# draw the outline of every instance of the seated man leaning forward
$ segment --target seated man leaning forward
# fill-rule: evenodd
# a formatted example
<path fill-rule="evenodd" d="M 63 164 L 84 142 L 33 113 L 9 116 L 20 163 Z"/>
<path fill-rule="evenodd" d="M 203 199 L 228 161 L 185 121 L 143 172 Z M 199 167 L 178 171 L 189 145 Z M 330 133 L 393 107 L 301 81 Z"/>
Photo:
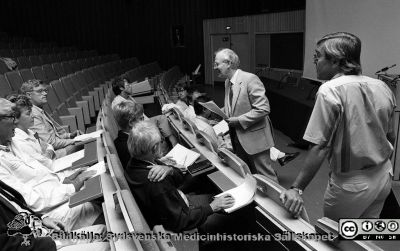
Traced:
<path fill-rule="evenodd" d="M 61 157 L 67 155 L 83 148 L 79 146 L 74 145 L 75 141 L 72 139 L 81 133 L 77 131 L 69 133 L 56 122 L 42 107 L 47 103 L 48 86 L 43 81 L 34 79 L 23 83 L 20 90 L 25 95 L 29 98 L 32 104 L 32 114 L 34 121 L 33 125 L 30 129 L 35 132 L 37 132 L 40 139 L 52 145 L 56 152 L 57 157 Z"/>
<path fill-rule="evenodd" d="M 120 129 L 118 133 L 118 137 L 114 141 L 117 151 L 119 157 L 124 168 L 125 168 L 128 163 L 130 156 L 127 145 L 128 136 L 132 127 L 138 122 L 144 120 L 143 106 L 142 105 L 129 100 L 123 101 L 116 105 L 113 109 L 114 116 L 118 125 Z M 170 149 L 170 148 L 166 140 L 168 140 L 171 146 L 176 145 L 177 141 L 172 131 L 167 119 L 164 115 L 159 115 L 146 120 L 156 125 L 162 137 L 162 149 L 163 153 L 167 153 Z"/>
<path fill-rule="evenodd" d="M 241 210 L 229 215 L 219 214 L 217 212 L 230 207 L 234 204 L 234 199 L 230 194 L 213 199 L 211 194 L 193 195 L 184 194 L 178 187 L 185 181 L 181 171 L 173 167 L 156 165 L 156 159 L 161 157 L 160 145 L 161 137 L 157 129 L 153 124 L 146 122 L 138 122 L 132 129 L 128 141 L 128 147 L 131 154 L 132 158 L 125 170 L 125 176 L 128 182 L 132 192 L 141 210 L 150 226 L 162 224 L 168 230 L 179 232 L 196 228 L 202 233 L 218 233 L 234 231 L 233 223 L 244 226 L 236 223 L 241 219 L 247 217 L 236 217 Z M 159 171 L 161 169 L 167 169 L 167 173 Z"/>

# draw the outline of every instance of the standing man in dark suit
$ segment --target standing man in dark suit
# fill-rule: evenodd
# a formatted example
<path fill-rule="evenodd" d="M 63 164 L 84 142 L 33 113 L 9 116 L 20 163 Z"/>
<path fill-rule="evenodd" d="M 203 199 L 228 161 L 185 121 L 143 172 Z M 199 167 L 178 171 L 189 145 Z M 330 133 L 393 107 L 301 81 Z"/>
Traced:
<path fill-rule="evenodd" d="M 269 102 L 265 94 L 265 89 L 263 84 L 259 78 L 255 75 L 238 69 L 240 63 L 238 55 L 233 51 L 229 49 L 222 49 L 215 52 L 214 69 L 218 71 L 220 77 L 227 78 L 225 82 L 225 93 L 224 106 L 223 110 L 228 117 L 227 121 L 229 125 L 233 149 L 238 156 L 248 164 L 252 173 L 260 173 L 273 180 L 278 182 L 276 171 L 272 168 L 269 153 L 269 149 L 275 145 L 273 135 L 271 123 L 268 116 L 270 112 L 270 107 Z"/>

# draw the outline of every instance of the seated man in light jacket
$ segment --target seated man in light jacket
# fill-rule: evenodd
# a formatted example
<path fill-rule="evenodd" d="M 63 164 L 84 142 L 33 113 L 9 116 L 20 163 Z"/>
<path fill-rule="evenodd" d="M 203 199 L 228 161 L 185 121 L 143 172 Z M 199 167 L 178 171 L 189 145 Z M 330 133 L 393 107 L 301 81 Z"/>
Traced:
<path fill-rule="evenodd" d="M 80 134 L 80 132 L 76 131 L 72 133 L 69 133 L 63 128 L 48 114 L 43 110 L 43 106 L 47 103 L 48 86 L 40 80 L 33 79 L 23 83 L 21 87 L 21 92 L 29 98 L 33 106 L 32 109 L 32 115 L 34 119 L 33 125 L 30 129 L 35 132 L 37 132 L 40 139 L 52 145 L 56 152 L 57 157 L 61 157 L 67 155 L 76 151 L 82 149 L 82 146 L 76 146 L 73 138 Z"/>

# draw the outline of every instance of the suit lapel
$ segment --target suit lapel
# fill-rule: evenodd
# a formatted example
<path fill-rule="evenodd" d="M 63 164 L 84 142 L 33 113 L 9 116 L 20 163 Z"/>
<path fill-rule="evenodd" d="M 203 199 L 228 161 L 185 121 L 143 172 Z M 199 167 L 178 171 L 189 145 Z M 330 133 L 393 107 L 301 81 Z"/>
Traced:
<path fill-rule="evenodd" d="M 58 124 L 57 122 L 52 120 L 51 116 L 46 112 L 43 109 L 43 112 L 45 116 L 44 116 L 45 118 L 53 128 L 55 132 L 56 135 L 59 136 L 60 136 L 58 131 L 57 128 L 57 124 Z"/>
<path fill-rule="evenodd" d="M 225 81 L 225 96 L 224 103 L 226 108 L 225 109 L 226 114 L 229 118 L 231 114 L 231 108 L 229 100 L 230 85 L 230 81 L 231 80 L 227 79 Z"/>
<path fill-rule="evenodd" d="M 232 101 L 231 114 L 233 114 L 239 95 L 241 91 L 242 81 L 240 77 L 240 70 L 238 69 L 239 72 L 238 73 L 237 79 L 238 83 L 234 85 L 233 86 L 233 96 Z"/>

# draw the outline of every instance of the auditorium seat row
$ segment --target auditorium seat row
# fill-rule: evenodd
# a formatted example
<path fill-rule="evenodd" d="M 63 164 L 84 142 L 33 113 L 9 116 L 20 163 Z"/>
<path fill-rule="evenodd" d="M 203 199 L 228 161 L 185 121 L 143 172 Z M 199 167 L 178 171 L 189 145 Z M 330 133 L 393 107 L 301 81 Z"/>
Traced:
<path fill-rule="evenodd" d="M 151 230 L 139 208 L 132 194 L 124 175 L 124 170 L 120 161 L 114 144 L 114 140 L 117 136 L 118 132 L 118 127 L 111 110 L 111 103 L 114 97 L 114 93 L 109 85 L 103 102 L 102 107 L 97 119 L 97 129 L 103 129 L 104 131 L 101 138 L 97 140 L 97 150 L 99 162 L 105 158 L 108 166 L 108 171 L 106 175 L 102 177 L 102 185 L 108 189 L 102 191 L 104 199 L 103 208 L 106 219 L 109 223 L 107 227 L 109 231 L 126 231 L 140 233 L 150 233 Z M 193 241 L 179 242 L 167 239 L 165 240 L 127 240 L 110 243 L 118 250 L 164 250 L 167 246 L 169 250 L 198 250 L 198 243 Z M 159 84 L 161 70 L 156 62 L 150 64 L 138 67 L 127 72 L 120 76 L 129 76 L 130 81 L 140 81 L 146 78 L 156 86 Z M 165 231 L 162 226 L 156 226 L 152 231 Z M 113 219 L 120 224 L 113 224 L 110 219 Z M 109 197 L 117 198 L 110 202 Z M 107 181 L 113 183 L 108 185 Z"/>

